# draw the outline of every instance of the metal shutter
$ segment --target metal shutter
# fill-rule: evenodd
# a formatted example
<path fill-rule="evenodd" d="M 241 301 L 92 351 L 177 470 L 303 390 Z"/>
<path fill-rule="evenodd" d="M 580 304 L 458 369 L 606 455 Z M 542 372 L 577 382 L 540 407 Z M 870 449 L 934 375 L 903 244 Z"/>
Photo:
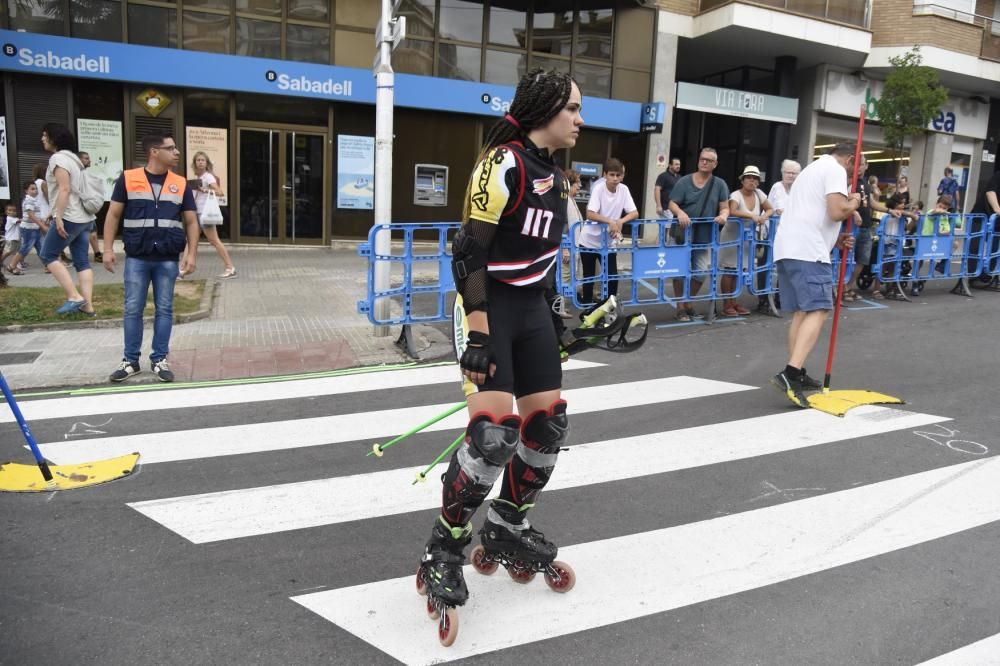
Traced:
<path fill-rule="evenodd" d="M 42 127 L 49 123 L 58 123 L 66 125 L 69 115 L 67 90 L 65 81 L 51 77 L 33 75 L 15 77 L 13 88 L 14 104 L 14 121 L 17 153 L 14 168 L 20 181 L 27 181 L 35 164 L 48 162 L 50 154 L 44 151 L 41 143 Z M 20 183 L 16 183 L 17 187 L 11 186 L 12 198 L 20 198 L 21 194 Z M 76 128 L 69 127 L 75 133 Z"/>
<path fill-rule="evenodd" d="M 137 166 L 146 164 L 147 159 L 142 147 L 142 141 L 144 137 L 150 134 L 165 134 L 174 135 L 174 118 L 158 118 L 136 115 L 134 119 L 133 164 Z"/>

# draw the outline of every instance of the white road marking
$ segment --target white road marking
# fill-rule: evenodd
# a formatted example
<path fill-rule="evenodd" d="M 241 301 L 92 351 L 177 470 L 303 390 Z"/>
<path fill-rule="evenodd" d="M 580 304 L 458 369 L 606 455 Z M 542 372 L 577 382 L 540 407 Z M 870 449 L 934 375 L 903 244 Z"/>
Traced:
<path fill-rule="evenodd" d="M 917 666 L 1000 666 L 1000 634 L 996 634 L 948 653 L 939 656 L 924 662 Z"/>
<path fill-rule="evenodd" d="M 539 579 L 527 586 L 515 584 L 501 571 L 487 578 L 466 567 L 472 597 L 461 611 L 458 641 L 450 649 L 438 645 L 436 624 L 425 617 L 422 598 L 414 592 L 414 575 L 291 598 L 405 664 L 431 664 L 468 657 L 643 617 L 819 572 L 971 529 L 1000 519 L 1000 457 L 993 457 L 793 502 L 686 525 L 561 548 L 559 556 L 575 569 L 578 580 L 574 589 L 566 595 L 553 594 Z M 517 631 L 497 631 L 498 621 L 542 617 L 545 621 L 516 621 Z M 414 543 L 414 570 L 420 546 Z"/>
<path fill-rule="evenodd" d="M 923 426 L 949 419 L 876 406 L 854 408 L 845 418 L 836 418 L 814 410 L 799 410 L 741 420 L 577 445 L 564 452 L 545 492 L 667 472 Z M 365 519 L 433 508 L 440 504 L 441 488 L 438 478 L 443 466 L 431 473 L 427 482 L 411 486 L 417 470 L 408 468 L 271 486 L 137 502 L 128 505 L 195 543 L 203 543 Z"/>
<path fill-rule="evenodd" d="M 457 386 L 460 378 L 457 364 L 371 372 L 340 376 L 243 385 L 238 385 L 91 395 L 52 399 L 19 401 L 19 406 L 27 421 L 106 414 L 116 414 L 141 411 L 192 408 L 334 395 L 432 384 L 453 383 Z M 604 364 L 572 359 L 562 366 L 564 371 L 600 367 Z M 0 413 L 0 423 L 13 422 L 14 418 L 10 410 L 2 409 Z"/>
<path fill-rule="evenodd" d="M 451 403 L 253 424 L 91 439 L 40 445 L 44 456 L 57 464 L 74 464 L 139 451 L 143 465 L 166 462 L 289 449 L 361 440 L 374 441 L 395 436 L 442 413 L 460 400 Z M 563 392 L 571 414 L 601 411 L 751 390 L 756 387 L 685 376 L 674 377 L 574 389 Z M 429 432 L 463 428 L 469 420 L 466 411 L 462 410 L 425 429 Z"/>

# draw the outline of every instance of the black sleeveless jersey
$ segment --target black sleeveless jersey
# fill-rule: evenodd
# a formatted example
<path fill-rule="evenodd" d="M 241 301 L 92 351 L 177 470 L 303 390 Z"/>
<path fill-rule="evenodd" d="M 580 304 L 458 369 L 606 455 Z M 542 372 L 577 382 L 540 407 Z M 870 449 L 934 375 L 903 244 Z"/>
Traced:
<path fill-rule="evenodd" d="M 488 273 L 491 278 L 516 286 L 546 287 L 548 276 L 559 260 L 559 248 L 567 218 L 567 202 L 569 186 L 562 171 L 547 154 L 531 145 L 516 141 L 499 146 L 490 151 L 474 170 L 471 185 L 470 218 L 498 226 L 489 254 Z"/>

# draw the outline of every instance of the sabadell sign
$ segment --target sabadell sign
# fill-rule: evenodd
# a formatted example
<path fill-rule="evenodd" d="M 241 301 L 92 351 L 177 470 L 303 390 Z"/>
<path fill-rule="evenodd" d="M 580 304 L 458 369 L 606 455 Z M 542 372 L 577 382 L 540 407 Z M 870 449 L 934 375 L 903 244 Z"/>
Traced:
<path fill-rule="evenodd" d="M 874 103 L 880 96 L 884 85 L 882 81 L 862 78 L 845 72 L 835 71 L 827 71 L 822 110 L 832 114 L 857 118 L 861 104 L 865 105 L 867 119 L 878 121 Z M 984 140 L 987 136 L 989 104 L 966 98 L 949 97 L 946 103 L 928 125 L 927 130 Z"/>

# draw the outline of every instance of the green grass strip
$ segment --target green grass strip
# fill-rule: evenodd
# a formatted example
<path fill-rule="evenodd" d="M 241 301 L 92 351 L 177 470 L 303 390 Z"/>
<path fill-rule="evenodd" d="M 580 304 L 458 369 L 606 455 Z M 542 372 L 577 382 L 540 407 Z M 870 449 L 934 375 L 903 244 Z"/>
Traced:
<path fill-rule="evenodd" d="M 454 364 L 450 362 L 441 362 L 425 364 L 414 362 L 399 364 L 362 367 L 302 374 L 239 378 L 218 380 L 209 380 L 193 382 L 147 384 L 138 385 L 90 387 L 15 394 L 15 398 L 38 397 L 64 395 L 77 396 L 182 389 L 187 388 L 228 386 L 269 383 L 373 373 L 418 367 L 430 367 Z"/>

